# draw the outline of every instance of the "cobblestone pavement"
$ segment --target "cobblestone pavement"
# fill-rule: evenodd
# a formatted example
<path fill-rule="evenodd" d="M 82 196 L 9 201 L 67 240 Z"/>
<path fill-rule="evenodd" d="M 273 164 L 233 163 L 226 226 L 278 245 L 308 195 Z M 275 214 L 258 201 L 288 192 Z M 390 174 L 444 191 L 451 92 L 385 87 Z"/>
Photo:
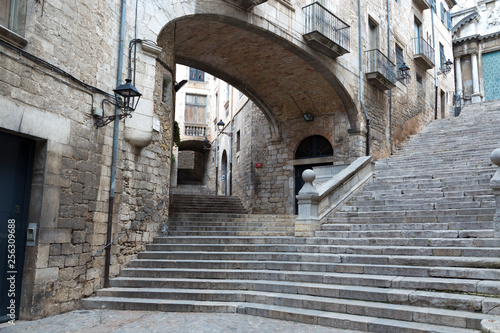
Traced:
<path fill-rule="evenodd" d="M 153 312 L 137 311 L 88 310 L 81 310 L 33 321 L 16 321 L 14 326 L 7 323 L 0 324 L 0 332 L 5 333 L 31 332 L 42 333 L 64 332 L 107 333 L 150 333 L 157 332 L 180 333 L 267 333 L 275 332 L 298 333 L 361 333 L 353 331 L 342 330 L 319 326 L 238 314 L 186 313 Z"/>

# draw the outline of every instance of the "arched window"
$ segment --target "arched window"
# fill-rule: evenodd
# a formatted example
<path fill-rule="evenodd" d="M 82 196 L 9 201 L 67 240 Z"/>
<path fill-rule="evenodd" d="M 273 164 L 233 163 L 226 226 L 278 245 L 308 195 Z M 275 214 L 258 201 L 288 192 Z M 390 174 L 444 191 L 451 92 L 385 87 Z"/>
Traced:
<path fill-rule="evenodd" d="M 333 156 L 333 150 L 332 146 L 329 141 L 325 138 L 316 134 L 315 136 L 311 136 L 303 140 L 299 145 L 296 151 L 295 155 L 295 159 L 314 158 L 318 157 Z"/>

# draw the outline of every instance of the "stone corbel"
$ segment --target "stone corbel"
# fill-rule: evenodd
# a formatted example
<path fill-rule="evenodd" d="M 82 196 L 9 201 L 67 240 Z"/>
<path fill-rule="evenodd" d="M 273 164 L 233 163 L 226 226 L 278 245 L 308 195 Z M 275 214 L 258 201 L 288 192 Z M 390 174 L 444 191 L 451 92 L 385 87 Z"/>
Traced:
<path fill-rule="evenodd" d="M 152 141 L 153 127 L 154 105 L 153 97 L 150 92 L 148 95 L 145 88 L 154 86 L 154 76 L 143 74 L 141 75 L 137 74 L 137 88 L 144 93 L 141 100 L 139 103 L 138 108 L 134 113 L 132 118 L 127 118 L 125 122 L 125 128 L 124 132 L 125 140 L 132 145 L 138 148 L 143 148 L 149 145 Z M 162 51 L 162 48 L 158 46 L 153 42 L 149 41 L 142 41 L 141 46 L 142 54 L 146 56 L 143 60 L 146 66 L 155 66 L 156 60 Z"/>
<path fill-rule="evenodd" d="M 142 50 L 145 54 L 155 58 L 159 56 L 161 54 L 162 50 L 163 49 L 151 41 L 143 40 L 141 43 L 141 48 Z"/>

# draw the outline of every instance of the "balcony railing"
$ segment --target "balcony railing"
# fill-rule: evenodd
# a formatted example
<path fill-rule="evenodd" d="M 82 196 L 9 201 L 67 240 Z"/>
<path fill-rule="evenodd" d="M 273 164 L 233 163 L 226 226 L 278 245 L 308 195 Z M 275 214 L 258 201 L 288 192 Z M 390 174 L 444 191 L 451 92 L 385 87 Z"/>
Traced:
<path fill-rule="evenodd" d="M 203 124 L 190 124 L 184 126 L 184 135 L 188 136 L 197 137 L 206 137 L 207 135 L 207 125 Z"/>
<path fill-rule="evenodd" d="M 392 89 L 396 84 L 396 73 L 395 66 L 381 51 L 377 49 L 366 51 L 367 61 L 366 76 L 369 82 L 374 85 L 378 88 L 383 91 Z"/>
<path fill-rule="evenodd" d="M 435 50 L 429 45 L 425 39 L 421 37 L 416 37 L 418 38 L 414 38 L 414 55 L 415 61 L 419 63 L 423 67 L 427 70 L 433 68 L 435 65 L 434 61 L 435 57 Z"/>
<path fill-rule="evenodd" d="M 303 8 L 305 19 L 305 27 L 304 38 L 311 47 L 321 52 L 334 58 L 349 52 L 350 46 L 350 26 L 334 15 L 334 14 L 317 2 L 312 3 Z"/>

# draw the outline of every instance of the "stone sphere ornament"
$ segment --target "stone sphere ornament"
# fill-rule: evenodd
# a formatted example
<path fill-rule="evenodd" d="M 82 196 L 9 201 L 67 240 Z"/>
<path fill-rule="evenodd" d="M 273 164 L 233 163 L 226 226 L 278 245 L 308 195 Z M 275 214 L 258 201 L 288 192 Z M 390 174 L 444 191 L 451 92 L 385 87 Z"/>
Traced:
<path fill-rule="evenodd" d="M 493 163 L 498 166 L 500 166 L 500 148 L 497 148 L 491 153 L 490 158 L 492 162 Z"/>
<path fill-rule="evenodd" d="M 313 170 L 309 169 L 306 169 L 302 174 L 303 181 L 304 180 L 307 184 L 307 182 L 311 182 L 311 183 L 315 180 L 316 176 Z"/>

